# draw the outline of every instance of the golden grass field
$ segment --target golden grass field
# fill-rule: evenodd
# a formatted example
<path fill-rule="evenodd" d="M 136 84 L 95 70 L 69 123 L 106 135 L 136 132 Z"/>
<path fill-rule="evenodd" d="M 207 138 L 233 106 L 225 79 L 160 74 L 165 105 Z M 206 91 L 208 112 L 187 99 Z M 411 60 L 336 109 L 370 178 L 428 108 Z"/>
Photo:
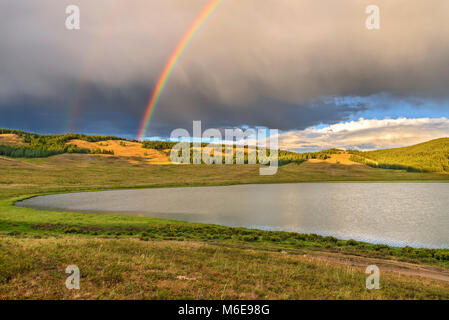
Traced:
<path fill-rule="evenodd" d="M 312 163 L 322 163 L 337 164 L 353 166 L 362 165 L 362 164 L 355 162 L 350 160 L 351 155 L 350 154 L 345 152 L 340 152 L 342 153 L 332 154 L 331 153 L 330 158 L 324 160 L 318 159 L 310 159 L 309 162 Z"/>
<path fill-rule="evenodd" d="M 12 145 L 17 146 L 28 145 L 22 141 L 22 140 L 18 135 L 14 134 L 0 134 L 0 145 Z"/>
<path fill-rule="evenodd" d="M 139 158 L 140 161 L 146 161 L 147 163 L 158 164 L 170 164 L 169 155 L 168 155 L 162 151 L 151 149 L 147 149 L 143 148 L 141 143 L 137 142 L 133 142 L 121 140 L 110 140 L 98 142 L 89 142 L 82 140 L 71 140 L 68 144 L 73 144 L 81 148 L 85 148 L 91 150 L 99 149 L 106 150 L 110 150 L 114 152 L 114 156 L 126 158 L 132 163 L 136 163 L 136 160 L 133 160 L 133 158 Z M 102 156 L 108 156 L 107 154 Z"/>

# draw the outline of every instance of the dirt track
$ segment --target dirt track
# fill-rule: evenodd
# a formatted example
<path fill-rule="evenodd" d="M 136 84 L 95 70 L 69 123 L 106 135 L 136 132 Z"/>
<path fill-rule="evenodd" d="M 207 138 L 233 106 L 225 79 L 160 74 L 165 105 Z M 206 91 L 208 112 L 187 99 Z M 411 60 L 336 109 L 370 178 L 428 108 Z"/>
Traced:
<path fill-rule="evenodd" d="M 434 266 L 419 265 L 417 264 L 399 261 L 376 258 L 370 258 L 352 255 L 339 254 L 324 252 L 313 252 L 304 256 L 313 261 L 321 261 L 341 265 L 349 265 L 364 269 L 369 265 L 375 265 L 379 267 L 381 273 L 384 272 L 390 272 L 397 273 L 402 275 L 423 277 L 424 278 L 449 282 L 449 270 L 440 267 Z"/>

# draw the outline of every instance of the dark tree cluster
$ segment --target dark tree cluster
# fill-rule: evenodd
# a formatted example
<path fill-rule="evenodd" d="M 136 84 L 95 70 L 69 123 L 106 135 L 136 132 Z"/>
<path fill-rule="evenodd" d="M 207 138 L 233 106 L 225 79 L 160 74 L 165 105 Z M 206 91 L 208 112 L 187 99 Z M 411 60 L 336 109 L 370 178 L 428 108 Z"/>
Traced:
<path fill-rule="evenodd" d="M 113 154 L 113 151 L 109 150 L 95 150 L 91 151 L 85 148 L 81 148 L 75 145 L 66 143 L 74 139 L 92 142 L 96 142 L 110 140 L 123 140 L 122 138 L 111 136 L 101 136 L 95 135 L 73 134 L 51 135 L 43 135 L 12 129 L 0 129 L 0 134 L 15 134 L 23 139 L 21 140 L 28 145 L 26 146 L 0 146 L 2 151 L 1 155 L 18 158 L 19 157 L 29 158 L 42 157 L 47 157 L 53 155 L 65 153 L 88 153 Z"/>

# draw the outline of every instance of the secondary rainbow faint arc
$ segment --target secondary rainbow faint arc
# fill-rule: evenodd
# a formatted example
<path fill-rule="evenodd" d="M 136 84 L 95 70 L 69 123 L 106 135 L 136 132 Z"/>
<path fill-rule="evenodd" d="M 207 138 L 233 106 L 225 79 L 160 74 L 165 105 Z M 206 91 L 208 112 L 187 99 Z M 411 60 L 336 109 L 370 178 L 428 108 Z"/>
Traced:
<path fill-rule="evenodd" d="M 201 27 L 213 13 L 224 0 L 212 0 L 206 4 L 206 5 L 190 27 L 184 35 L 174 51 L 173 52 L 159 77 L 150 99 L 143 119 L 141 123 L 138 135 L 138 139 L 141 140 L 145 137 L 152 117 L 162 93 L 171 74 L 179 59 L 195 35 Z"/>

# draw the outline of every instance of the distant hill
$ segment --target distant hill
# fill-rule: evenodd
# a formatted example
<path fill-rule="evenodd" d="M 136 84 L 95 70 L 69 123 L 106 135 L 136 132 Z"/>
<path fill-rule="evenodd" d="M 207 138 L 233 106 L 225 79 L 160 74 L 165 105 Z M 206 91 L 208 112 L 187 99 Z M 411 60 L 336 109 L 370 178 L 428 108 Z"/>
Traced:
<path fill-rule="evenodd" d="M 170 163 L 168 157 L 171 149 L 175 143 L 164 141 L 147 141 L 141 142 L 134 140 L 127 140 L 119 137 L 77 134 L 44 135 L 16 130 L 0 128 L 0 155 L 15 158 L 28 158 L 45 157 L 65 153 L 76 153 L 114 155 L 120 157 L 135 157 L 158 162 Z M 319 161 L 323 160 L 333 163 L 351 164 L 352 161 L 379 168 L 392 169 L 403 169 L 414 172 L 449 172 L 449 138 L 442 138 L 408 147 L 364 152 L 358 151 L 347 151 L 352 155 L 347 160 L 347 154 L 341 150 L 335 149 L 324 150 L 319 152 L 297 153 L 283 150 L 279 150 L 279 165 L 285 165 L 289 163 L 299 164 L 308 161 Z M 248 149 L 245 147 L 245 164 L 248 159 Z M 206 148 L 208 144 L 203 143 L 201 148 Z M 234 155 L 236 150 L 234 146 Z"/>
<path fill-rule="evenodd" d="M 4 129 L 0 128 L 0 156 L 5 156 L 15 158 L 28 158 L 45 157 L 65 153 L 77 153 L 94 154 L 113 155 L 121 157 L 137 157 L 164 163 L 169 162 L 168 156 L 171 148 L 177 143 L 164 141 L 143 141 L 129 140 L 113 136 L 105 136 L 76 134 L 44 135 L 11 129 Z M 324 160 L 341 151 L 337 149 L 331 149 L 318 152 L 298 153 L 283 150 L 279 150 L 279 164 L 284 165 L 290 163 L 295 163 L 299 164 L 305 161 L 313 159 Z M 248 160 L 248 148 L 244 149 L 245 164 Z M 202 143 L 201 147 L 205 148 L 210 144 L 206 143 Z M 236 149 L 234 145 L 234 163 Z M 222 153 L 223 159 L 224 162 L 224 153 Z"/>
<path fill-rule="evenodd" d="M 110 154 L 109 150 L 92 150 L 81 148 L 72 144 L 67 144 L 67 142 L 76 139 L 92 142 L 111 140 L 117 140 L 122 139 L 117 137 L 110 137 L 76 134 L 50 135 L 44 135 L 11 129 L 4 129 L 0 128 L 0 155 L 17 158 L 26 158 L 47 157 L 53 155 L 65 153 L 105 153 Z"/>
<path fill-rule="evenodd" d="M 407 147 L 363 152 L 359 151 L 349 151 L 352 155 L 351 160 L 369 165 L 369 166 L 388 169 L 404 169 L 408 171 L 423 172 L 449 172 L 449 138 L 441 138 Z"/>

